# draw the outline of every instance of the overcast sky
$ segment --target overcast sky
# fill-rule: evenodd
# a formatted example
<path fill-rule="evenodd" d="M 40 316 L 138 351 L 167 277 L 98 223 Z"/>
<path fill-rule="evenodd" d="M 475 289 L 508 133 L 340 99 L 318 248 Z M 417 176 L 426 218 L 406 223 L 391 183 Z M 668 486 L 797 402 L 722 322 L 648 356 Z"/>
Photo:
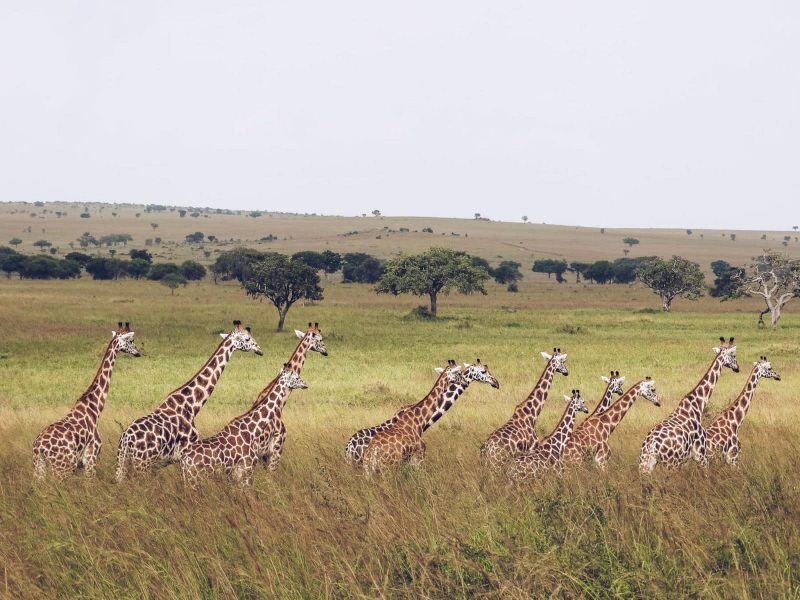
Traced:
<path fill-rule="evenodd" d="M 354 215 L 380 208 L 387 215 L 471 216 L 476 212 L 497 219 L 600 226 L 654 226 L 782 229 L 800 220 L 800 2 L 375 2 L 193 2 L 3 2 L 0 8 L 0 200 L 58 200 L 158 203 Z"/>

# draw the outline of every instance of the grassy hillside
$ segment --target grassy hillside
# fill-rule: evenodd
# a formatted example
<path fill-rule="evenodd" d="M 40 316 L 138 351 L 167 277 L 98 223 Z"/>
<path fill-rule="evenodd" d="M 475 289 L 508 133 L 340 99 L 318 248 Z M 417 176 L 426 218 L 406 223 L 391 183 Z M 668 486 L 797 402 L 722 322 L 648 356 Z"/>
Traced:
<path fill-rule="evenodd" d="M 191 284 L 174 295 L 155 282 L 84 280 L 74 282 L 0 280 L 0 525 L 0 595 L 7 597 L 272 597 L 289 598 L 460 597 L 519 598 L 542 597 L 794 597 L 800 594 L 800 495 L 795 396 L 800 368 L 796 347 L 800 318 L 787 313 L 778 332 L 757 330 L 749 303 L 680 302 L 669 315 L 641 311 L 656 298 L 638 287 L 565 285 L 530 280 L 514 295 L 496 288 L 486 297 L 452 297 L 441 303 L 442 318 L 431 323 L 408 316 L 415 299 L 377 296 L 364 286 L 328 283 L 324 302 L 290 311 L 286 330 L 320 321 L 331 356 L 311 355 L 302 374 L 310 389 L 293 393 L 284 414 L 289 434 L 283 461 L 274 475 L 258 469 L 253 490 L 232 489 L 224 482 L 213 482 L 196 493 L 184 490 L 174 467 L 152 479 L 117 487 L 110 482 L 120 428 L 155 405 L 167 392 L 192 375 L 217 344 L 219 332 L 235 317 L 250 325 L 266 356 L 235 355 L 197 424 L 202 434 L 209 435 L 248 406 L 296 345 L 293 333 L 276 334 L 274 309 L 246 299 L 236 284 Z M 563 410 L 562 394 L 577 386 L 594 405 L 603 389 L 599 376 L 617 368 L 633 383 L 647 374 L 655 378 L 663 407 L 637 402 L 611 439 L 613 457 L 607 474 L 584 467 L 517 492 L 486 476 L 479 466 L 478 447 L 531 389 L 544 364 L 538 353 L 557 345 L 569 353 L 570 377 L 557 379 L 538 426 L 541 434 L 550 431 Z M 753 359 L 767 353 L 784 380 L 762 382 L 743 430 L 743 463 L 738 473 L 716 465 L 705 474 L 693 464 L 643 480 L 635 469 L 640 443 L 648 429 L 667 414 L 707 368 L 718 335 L 736 335 L 742 374 L 724 373 L 708 409 L 710 419 L 740 390 Z M 499 391 L 475 383 L 426 437 L 429 455 L 424 470 L 371 481 L 345 465 L 341 451 L 350 433 L 425 395 L 446 358 L 469 362 L 478 355 L 502 383 Z M 119 359 L 101 426 L 104 443 L 97 481 L 71 481 L 60 487 L 31 485 L 30 446 L 39 429 L 62 415 L 91 380 L 114 322 L 132 320 L 144 357 Z M 477 228 L 525 226 L 463 222 Z"/>
<path fill-rule="evenodd" d="M 800 246 L 789 222 L 786 231 L 726 231 L 693 229 L 691 236 L 684 230 L 606 228 L 604 233 L 598 228 L 482 221 L 478 220 L 401 217 L 331 217 L 265 213 L 252 218 L 247 211 L 229 215 L 206 211 L 192 218 L 192 209 L 182 218 L 178 211 L 146 212 L 144 206 L 122 205 L 88 205 L 72 203 L 47 203 L 43 205 L 0 203 L 0 245 L 15 237 L 22 239 L 20 251 L 39 252 L 32 244 L 38 239 L 46 239 L 54 244 L 62 255 L 70 251 L 69 244 L 87 230 L 97 237 L 114 233 L 128 233 L 134 238 L 131 247 L 143 247 L 146 239 L 162 238 L 163 242 L 152 249 L 160 260 L 176 260 L 191 257 L 209 262 L 219 250 L 238 244 L 290 253 L 306 249 L 346 252 L 361 251 L 384 257 L 403 251 L 414 252 L 438 245 L 464 250 L 496 262 L 507 258 L 528 265 L 536 258 L 565 258 L 569 260 L 613 259 L 623 256 L 623 238 L 632 237 L 641 241 L 629 251 L 631 256 L 679 254 L 698 262 L 706 269 L 711 261 L 723 259 L 735 264 L 742 264 L 766 247 L 781 248 L 785 236 L 791 236 L 787 248 L 792 256 L 800 256 Z M 204 244 L 202 249 L 185 243 L 185 236 L 196 231 L 217 236 L 220 242 Z M 88 208 L 89 218 L 79 218 L 84 208 Z M 278 239 L 258 241 L 271 235 Z M 201 250 L 210 252 L 207 259 Z M 67 213 L 59 218 L 55 212 Z M 422 232 L 430 227 L 434 233 Z"/>

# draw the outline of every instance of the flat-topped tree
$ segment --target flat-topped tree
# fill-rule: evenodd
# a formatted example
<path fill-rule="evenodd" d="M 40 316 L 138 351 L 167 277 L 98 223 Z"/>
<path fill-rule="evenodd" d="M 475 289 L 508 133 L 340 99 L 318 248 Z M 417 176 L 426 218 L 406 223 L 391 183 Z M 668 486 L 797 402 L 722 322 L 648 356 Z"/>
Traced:
<path fill-rule="evenodd" d="M 299 260 L 291 260 L 284 255 L 274 254 L 252 264 L 242 284 L 247 294 L 255 299 L 267 298 L 276 308 L 279 315 L 277 330 L 282 332 L 286 315 L 293 304 L 302 299 L 311 300 L 323 300 L 323 289 L 319 286 L 320 280 L 316 270 Z"/>
<path fill-rule="evenodd" d="M 731 275 L 732 285 L 724 290 L 723 298 L 737 298 L 745 296 L 759 296 L 764 300 L 765 306 L 760 312 L 759 319 L 759 325 L 763 325 L 763 315 L 770 313 L 771 327 L 776 328 L 784 307 L 793 298 L 800 297 L 800 262 L 791 260 L 783 254 L 766 249 L 761 256 L 755 257 L 753 261 L 744 268 L 735 270 Z"/>
<path fill-rule="evenodd" d="M 376 293 L 390 293 L 394 294 L 409 293 L 419 296 L 428 296 L 430 300 L 430 312 L 436 316 L 438 296 L 441 293 L 447 294 L 454 290 L 464 294 L 478 292 L 485 295 L 484 283 L 490 278 L 486 268 L 473 265 L 471 257 L 465 253 L 443 248 L 434 247 L 423 253 L 415 255 L 403 255 L 391 260 L 386 264 L 384 273 L 378 281 L 375 289 Z"/>
<path fill-rule="evenodd" d="M 688 299 L 696 299 L 704 293 L 704 276 L 698 264 L 678 256 L 674 256 L 666 261 L 656 257 L 640 267 L 637 273 L 637 278 L 661 298 L 663 311 L 669 312 L 673 300 L 677 297 L 682 297 Z"/>

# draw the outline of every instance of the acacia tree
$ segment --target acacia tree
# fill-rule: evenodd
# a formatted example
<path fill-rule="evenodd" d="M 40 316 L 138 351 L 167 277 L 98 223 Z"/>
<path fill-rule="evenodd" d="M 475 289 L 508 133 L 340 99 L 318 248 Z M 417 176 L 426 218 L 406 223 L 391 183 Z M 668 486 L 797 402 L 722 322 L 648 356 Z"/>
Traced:
<path fill-rule="evenodd" d="M 486 295 L 484 284 L 490 277 L 485 267 L 474 265 L 470 256 L 465 253 L 443 248 L 434 247 L 423 253 L 416 255 L 404 255 L 391 260 L 386 264 L 384 272 L 378 281 L 374 290 L 378 293 L 390 293 L 394 294 L 409 293 L 419 296 L 428 296 L 430 300 L 430 313 L 436 316 L 438 296 L 441 293 L 447 294 L 454 290 L 464 294 L 477 292 Z"/>
<path fill-rule="evenodd" d="M 800 262 L 791 260 L 783 254 L 766 249 L 761 256 L 754 258 L 753 262 L 741 269 L 737 269 L 731 276 L 734 284 L 725 294 L 723 299 L 734 298 L 745 296 L 759 296 L 764 300 L 765 308 L 760 311 L 758 325 L 764 326 L 763 316 L 769 312 L 771 319 L 771 328 L 776 328 L 783 308 L 793 298 L 800 297 Z"/>
<path fill-rule="evenodd" d="M 648 261 L 637 270 L 637 278 L 661 298 L 663 311 L 668 312 L 675 297 L 681 297 L 692 300 L 702 296 L 704 288 L 704 276 L 698 264 L 678 256 L 674 256 L 666 261 L 659 258 L 654 258 Z"/>
<path fill-rule="evenodd" d="M 277 309 L 279 316 L 277 331 L 282 332 L 286 315 L 293 304 L 302 299 L 313 300 L 323 300 L 323 289 L 319 286 L 320 280 L 316 270 L 299 260 L 291 260 L 283 254 L 272 254 L 251 265 L 242 282 L 243 287 L 248 295 L 254 298 L 267 298 Z"/>

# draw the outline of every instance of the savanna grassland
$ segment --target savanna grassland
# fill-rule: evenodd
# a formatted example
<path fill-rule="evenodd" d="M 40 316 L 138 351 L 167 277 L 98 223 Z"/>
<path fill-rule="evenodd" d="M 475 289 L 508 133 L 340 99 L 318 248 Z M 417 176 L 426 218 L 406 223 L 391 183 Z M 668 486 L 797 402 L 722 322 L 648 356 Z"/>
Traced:
<path fill-rule="evenodd" d="M 754 302 L 678 301 L 669 315 L 641 309 L 658 306 L 656 296 L 636 286 L 555 285 L 542 278 L 524 280 L 517 295 L 493 285 L 488 296 L 443 298 L 436 322 L 411 317 L 415 298 L 376 296 L 368 286 L 325 283 L 325 301 L 291 309 L 285 333 L 275 334 L 275 309 L 247 299 L 237 284 L 192 283 L 174 295 L 154 281 L 94 281 L 84 278 L 73 281 L 0 280 L 0 595 L 11 598 L 68 597 L 276 597 L 280 598 L 471 597 L 787 598 L 800 596 L 800 498 L 797 407 L 799 317 L 791 304 L 776 332 L 755 328 Z M 197 370 L 235 317 L 250 325 L 266 355 L 235 354 L 197 422 L 202 434 L 210 434 L 247 408 L 295 347 L 294 329 L 319 320 L 331 355 L 310 355 L 302 375 L 310 389 L 292 393 L 284 414 L 289 434 L 283 459 L 275 474 L 258 469 L 252 489 L 243 490 L 215 481 L 197 491 L 185 491 L 173 466 L 156 477 L 119 486 L 111 482 L 119 428 L 145 412 Z M 518 491 L 483 474 L 477 456 L 480 444 L 530 391 L 545 363 L 538 353 L 557 345 L 569 354 L 570 377 L 556 379 L 538 428 L 548 433 L 563 412 L 562 394 L 579 387 L 593 406 L 604 389 L 599 376 L 617 368 L 633 383 L 648 374 L 656 380 L 662 408 L 639 400 L 611 438 L 613 456 L 607 474 L 583 467 Z M 725 372 L 709 405 L 710 418 L 741 390 L 751 361 L 766 353 L 783 380 L 762 382 L 744 426 L 742 467 L 736 472 L 716 464 L 706 472 L 690 463 L 678 472 L 639 476 L 636 465 L 641 439 L 699 379 L 712 359 L 711 348 L 720 335 L 736 335 L 742 373 Z M 502 383 L 500 391 L 475 383 L 427 436 L 426 467 L 371 481 L 343 462 L 343 446 L 351 433 L 424 396 L 447 358 L 468 362 L 479 356 Z M 115 322 L 131 320 L 143 357 L 118 359 L 101 427 L 104 444 L 96 481 L 73 480 L 59 486 L 31 484 L 30 446 L 38 431 L 67 410 L 92 378 Z"/>

